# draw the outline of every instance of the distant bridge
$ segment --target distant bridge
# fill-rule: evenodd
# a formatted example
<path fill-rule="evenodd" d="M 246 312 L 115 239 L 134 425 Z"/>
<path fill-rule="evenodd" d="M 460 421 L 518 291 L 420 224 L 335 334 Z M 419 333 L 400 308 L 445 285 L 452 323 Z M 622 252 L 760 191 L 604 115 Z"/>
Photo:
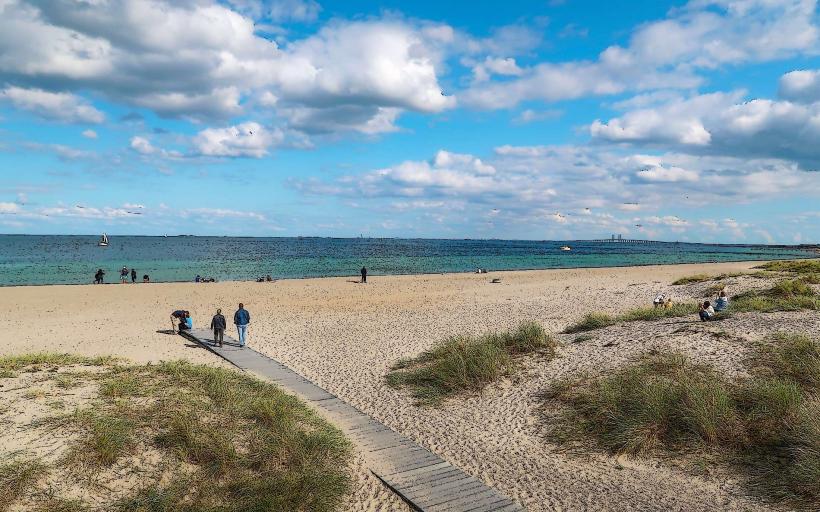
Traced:
<path fill-rule="evenodd" d="M 671 243 L 669 242 L 649 240 L 634 239 L 616 238 L 607 238 L 605 239 L 598 239 L 590 240 L 590 242 L 602 243 L 606 242 L 613 243 L 619 243 L 642 244 L 658 244 Z"/>

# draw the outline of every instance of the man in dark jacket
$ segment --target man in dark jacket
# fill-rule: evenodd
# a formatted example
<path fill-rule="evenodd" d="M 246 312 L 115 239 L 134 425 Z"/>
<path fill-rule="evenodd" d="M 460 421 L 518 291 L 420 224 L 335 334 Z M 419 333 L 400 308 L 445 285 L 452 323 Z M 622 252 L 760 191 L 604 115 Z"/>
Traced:
<path fill-rule="evenodd" d="M 136 283 L 137 276 L 137 272 L 133 267 L 130 272 L 131 273 L 131 277 L 132 283 Z"/>
<path fill-rule="evenodd" d="M 234 315 L 234 323 L 237 327 L 240 347 L 244 347 L 245 343 L 247 330 L 250 320 L 250 315 L 248 311 L 244 309 L 243 303 L 239 303 L 239 308 Z"/>
<path fill-rule="evenodd" d="M 214 343 L 218 343 L 219 347 L 223 347 L 224 332 L 226 325 L 226 321 L 224 317 L 221 313 L 221 309 L 217 309 L 216 315 L 213 316 L 211 324 L 211 328 L 214 332 Z"/>
<path fill-rule="evenodd" d="M 366 283 L 367 281 L 367 269 L 363 266 L 360 271 L 361 275 L 361 283 Z"/>

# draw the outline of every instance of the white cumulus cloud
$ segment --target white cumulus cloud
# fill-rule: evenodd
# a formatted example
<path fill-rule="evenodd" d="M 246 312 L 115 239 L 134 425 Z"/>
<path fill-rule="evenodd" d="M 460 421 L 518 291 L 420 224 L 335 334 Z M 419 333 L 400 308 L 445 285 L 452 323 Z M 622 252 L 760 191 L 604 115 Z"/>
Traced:
<path fill-rule="evenodd" d="M 283 136 L 280 130 L 270 130 L 255 122 L 246 122 L 238 125 L 221 128 L 210 128 L 200 131 L 193 139 L 194 145 L 199 154 L 206 156 L 235 157 L 249 157 L 260 158 L 268 154 L 269 149 L 281 141 Z"/>
<path fill-rule="evenodd" d="M 73 94 L 60 92 L 50 92 L 35 88 L 29 89 L 11 86 L 0 91 L 0 100 L 5 100 L 16 108 L 34 113 L 44 119 L 69 123 L 100 123 L 104 121 L 105 117 L 103 113 L 95 108 L 86 100 Z"/>

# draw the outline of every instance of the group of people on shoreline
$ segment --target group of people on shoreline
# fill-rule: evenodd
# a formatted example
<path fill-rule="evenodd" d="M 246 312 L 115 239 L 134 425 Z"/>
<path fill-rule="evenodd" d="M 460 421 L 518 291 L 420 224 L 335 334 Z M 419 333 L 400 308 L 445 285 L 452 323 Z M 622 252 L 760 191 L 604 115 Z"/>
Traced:
<path fill-rule="evenodd" d="M 137 282 L 137 272 L 135 268 L 129 269 L 124 265 L 120 271 L 120 283 L 124 284 L 128 282 L 129 276 L 132 284 Z M 94 284 L 104 284 L 105 271 L 99 267 L 94 276 Z M 146 283 L 150 282 L 150 277 L 146 274 L 142 276 L 142 282 Z"/>
<path fill-rule="evenodd" d="M 234 314 L 233 320 L 237 329 L 239 346 L 243 348 L 246 344 L 247 332 L 250 321 L 250 313 L 244 307 L 244 303 L 239 303 L 238 308 Z M 182 332 L 193 328 L 193 323 L 191 318 L 190 311 L 179 309 L 171 312 L 172 331 L 182 333 Z M 223 347 L 224 337 L 224 332 L 227 326 L 225 317 L 222 314 L 221 308 L 218 308 L 210 323 L 210 328 L 214 333 L 213 342 L 220 347 Z"/>

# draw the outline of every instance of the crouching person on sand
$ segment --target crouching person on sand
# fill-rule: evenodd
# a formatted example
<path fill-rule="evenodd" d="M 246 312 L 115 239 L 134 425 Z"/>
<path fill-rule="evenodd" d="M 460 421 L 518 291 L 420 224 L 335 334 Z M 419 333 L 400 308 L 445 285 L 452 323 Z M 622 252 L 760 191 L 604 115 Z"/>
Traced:
<path fill-rule="evenodd" d="M 715 315 L 715 311 L 710 302 L 711 301 L 706 301 L 700 304 L 699 311 L 699 316 L 702 321 L 707 321 L 711 319 Z"/>
<path fill-rule="evenodd" d="M 214 333 L 214 344 L 218 343 L 219 347 L 223 347 L 224 333 L 226 326 L 226 322 L 225 318 L 221 313 L 221 309 L 217 309 L 216 314 L 212 317 L 211 328 Z"/>
<path fill-rule="evenodd" d="M 176 310 L 171 314 L 172 332 L 176 321 L 180 321 L 177 327 L 178 331 L 189 330 L 192 328 L 192 321 L 190 317 L 190 313 L 185 310 Z"/>

